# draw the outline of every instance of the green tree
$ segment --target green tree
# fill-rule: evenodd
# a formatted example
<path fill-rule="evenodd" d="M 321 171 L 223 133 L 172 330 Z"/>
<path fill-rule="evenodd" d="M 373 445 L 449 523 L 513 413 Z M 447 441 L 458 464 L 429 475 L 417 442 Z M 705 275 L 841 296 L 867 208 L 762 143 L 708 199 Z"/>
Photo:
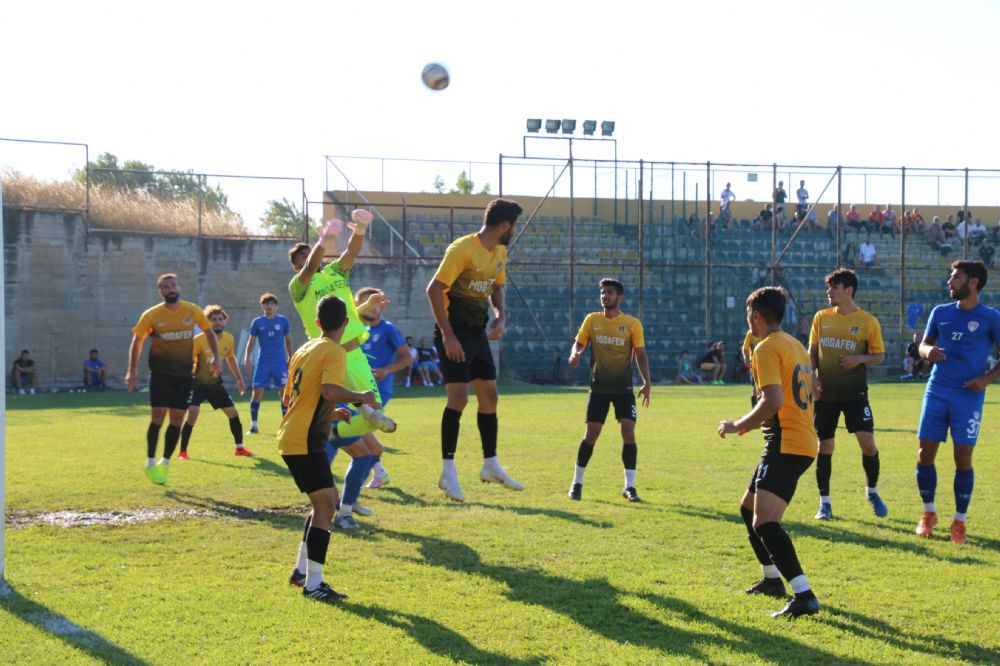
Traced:
<path fill-rule="evenodd" d="M 294 202 L 282 197 L 281 201 L 275 200 L 270 200 L 264 213 L 260 219 L 261 227 L 269 234 L 275 236 L 301 237 L 303 230 L 303 215 Z"/>
<path fill-rule="evenodd" d="M 437 175 L 433 181 L 433 185 L 435 192 L 443 194 L 445 191 L 445 185 L 444 181 L 440 175 Z"/>
<path fill-rule="evenodd" d="M 450 190 L 450 193 L 469 194 L 473 193 L 475 186 L 474 181 L 470 180 L 464 170 L 458 175 L 455 188 Z M 490 194 L 490 186 L 488 183 L 477 193 L 482 194 Z M 443 182 L 442 188 L 437 191 L 443 193 Z M 435 182 L 435 186 L 437 186 L 439 178 Z"/>

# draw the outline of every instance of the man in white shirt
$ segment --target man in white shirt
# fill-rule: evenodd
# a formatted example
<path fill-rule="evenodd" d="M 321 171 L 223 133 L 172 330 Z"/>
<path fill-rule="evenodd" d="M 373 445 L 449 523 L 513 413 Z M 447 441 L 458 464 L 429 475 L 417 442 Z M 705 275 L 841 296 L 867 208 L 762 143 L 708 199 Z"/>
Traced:
<path fill-rule="evenodd" d="M 805 187 L 805 181 L 800 179 L 800 186 L 796 192 L 797 200 L 797 213 L 800 221 L 804 221 L 808 207 L 809 194 Z"/>
<path fill-rule="evenodd" d="M 720 218 L 725 221 L 730 221 L 733 217 L 730 205 L 735 199 L 735 195 L 730 188 L 731 184 L 727 182 L 725 188 L 721 194 L 720 199 Z"/>
<path fill-rule="evenodd" d="M 860 246 L 858 251 L 859 255 L 860 265 L 868 267 L 872 267 L 876 265 L 876 250 L 874 246 L 871 242 L 870 238 L 867 238 Z"/>

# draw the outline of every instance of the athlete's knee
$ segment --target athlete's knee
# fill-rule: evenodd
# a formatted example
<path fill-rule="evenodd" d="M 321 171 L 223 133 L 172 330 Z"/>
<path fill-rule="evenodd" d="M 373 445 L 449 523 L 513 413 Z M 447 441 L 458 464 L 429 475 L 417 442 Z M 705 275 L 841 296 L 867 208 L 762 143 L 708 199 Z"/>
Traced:
<path fill-rule="evenodd" d="M 962 471 L 966 471 L 972 468 L 973 447 L 969 445 L 955 445 L 954 458 L 956 469 Z"/>
<path fill-rule="evenodd" d="M 596 422 L 587 422 L 586 429 L 585 439 L 590 446 L 595 445 L 603 429 L 603 424 Z"/>
<path fill-rule="evenodd" d="M 829 455 L 833 454 L 835 447 L 835 439 L 824 439 L 819 441 L 818 452 L 825 455 Z"/>
<path fill-rule="evenodd" d="M 934 463 L 939 443 L 921 440 L 919 444 L 918 455 L 918 460 L 921 465 L 930 465 Z"/>
<path fill-rule="evenodd" d="M 620 428 L 623 440 L 630 443 L 634 443 L 635 435 L 635 424 L 633 421 L 623 420 L 620 424 Z"/>

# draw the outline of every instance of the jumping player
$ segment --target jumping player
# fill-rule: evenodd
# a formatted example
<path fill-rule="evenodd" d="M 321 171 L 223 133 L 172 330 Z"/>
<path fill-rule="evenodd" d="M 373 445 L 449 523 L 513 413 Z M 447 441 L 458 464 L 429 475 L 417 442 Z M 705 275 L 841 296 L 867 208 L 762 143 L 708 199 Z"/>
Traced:
<path fill-rule="evenodd" d="M 264 313 L 253 320 L 249 329 L 250 334 L 243 355 L 243 364 L 248 372 L 253 371 L 252 387 L 253 391 L 250 404 L 251 426 L 247 434 L 256 434 L 258 430 L 258 414 L 264 390 L 271 387 L 283 390 L 288 377 L 288 360 L 292 354 L 292 342 L 290 332 L 290 322 L 285 316 L 276 314 L 278 302 L 276 296 L 268 291 L 260 296 L 259 303 Z M 259 339 L 260 351 L 255 370 L 251 365 L 253 347 Z"/>
<path fill-rule="evenodd" d="M 610 406 L 614 405 L 616 419 L 619 423 L 623 440 L 621 457 L 624 465 L 624 489 L 621 495 L 630 502 L 641 502 L 635 487 L 637 452 L 635 433 L 637 414 L 632 381 L 632 366 L 634 358 L 643 382 L 639 391 L 644 408 L 649 406 L 651 386 L 648 362 L 644 347 L 643 329 L 639 320 L 621 312 L 620 306 L 624 296 L 624 286 L 619 280 L 604 278 L 599 282 L 600 300 L 603 311 L 588 314 L 577 334 L 568 360 L 571 367 L 577 367 L 587 344 L 591 343 L 591 386 L 586 415 L 586 433 L 578 449 L 574 480 L 569 492 L 570 500 L 581 500 L 585 471 L 605 422 Z"/>
<path fill-rule="evenodd" d="M 940 443 L 946 441 L 950 429 L 954 449 L 955 470 L 954 487 L 956 510 L 950 531 L 951 541 L 957 544 L 966 544 L 966 519 L 974 483 L 972 459 L 980 428 L 986 387 L 1000 375 L 1000 363 L 986 372 L 988 354 L 1000 341 L 1000 312 L 979 302 L 979 294 L 986 284 L 988 275 L 986 267 L 981 261 L 960 260 L 953 263 L 947 283 L 953 303 L 939 305 L 931 311 L 920 348 L 920 355 L 934 363 L 926 388 L 918 430 L 919 448 L 917 471 L 917 485 L 924 504 L 924 513 L 916 528 L 917 536 L 930 537 L 938 520 L 934 502 L 937 482 L 935 459 Z"/>

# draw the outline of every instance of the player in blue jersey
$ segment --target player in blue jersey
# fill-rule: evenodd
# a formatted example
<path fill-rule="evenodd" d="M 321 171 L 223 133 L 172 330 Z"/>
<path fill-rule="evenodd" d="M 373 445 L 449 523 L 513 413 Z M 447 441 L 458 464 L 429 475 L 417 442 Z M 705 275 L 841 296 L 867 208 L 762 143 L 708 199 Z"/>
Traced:
<path fill-rule="evenodd" d="M 920 348 L 920 355 L 935 363 L 926 388 L 918 430 L 919 450 L 917 469 L 917 485 L 924 504 L 924 513 L 915 531 L 919 536 L 930 537 L 938 520 L 934 502 L 937 478 L 934 462 L 940 443 L 946 441 L 949 429 L 953 440 L 956 469 L 954 481 L 956 511 L 950 530 L 952 543 L 966 543 L 966 518 L 974 481 L 972 458 L 980 428 L 986 386 L 1000 376 L 1000 365 L 987 370 L 989 352 L 1000 342 L 1000 312 L 979 302 L 979 294 L 987 281 L 987 269 L 981 261 L 961 260 L 954 262 L 947 282 L 950 297 L 956 302 L 937 306 L 931 312 Z"/>
<path fill-rule="evenodd" d="M 252 394 L 250 406 L 251 418 L 251 426 L 247 434 L 256 434 L 258 430 L 258 414 L 261 400 L 265 388 L 276 388 L 280 391 L 284 388 L 288 374 L 288 362 L 292 355 L 292 342 L 290 332 L 290 322 L 286 317 L 276 314 L 278 302 L 274 294 L 266 292 L 258 299 L 264 314 L 254 319 L 250 326 L 250 335 L 243 356 L 243 365 L 249 371 L 253 371 L 252 386 Z M 261 346 L 255 370 L 251 363 L 252 352 L 257 341 Z M 282 404 L 282 415 L 287 410 Z"/>
<path fill-rule="evenodd" d="M 380 306 L 358 311 L 360 317 L 368 328 L 369 337 L 361 346 L 362 350 L 367 356 L 381 396 L 383 408 L 393 396 L 395 372 L 411 367 L 413 360 L 404 336 L 393 323 L 382 318 L 386 308 L 390 302 L 384 292 L 373 287 L 364 287 L 355 293 L 355 302 L 359 305 L 368 302 L 372 296 L 381 296 Z M 388 483 L 388 475 L 378 455 L 373 466 L 374 477 L 366 488 L 379 488 Z M 374 434 L 369 433 L 364 436 L 374 438 Z"/>

